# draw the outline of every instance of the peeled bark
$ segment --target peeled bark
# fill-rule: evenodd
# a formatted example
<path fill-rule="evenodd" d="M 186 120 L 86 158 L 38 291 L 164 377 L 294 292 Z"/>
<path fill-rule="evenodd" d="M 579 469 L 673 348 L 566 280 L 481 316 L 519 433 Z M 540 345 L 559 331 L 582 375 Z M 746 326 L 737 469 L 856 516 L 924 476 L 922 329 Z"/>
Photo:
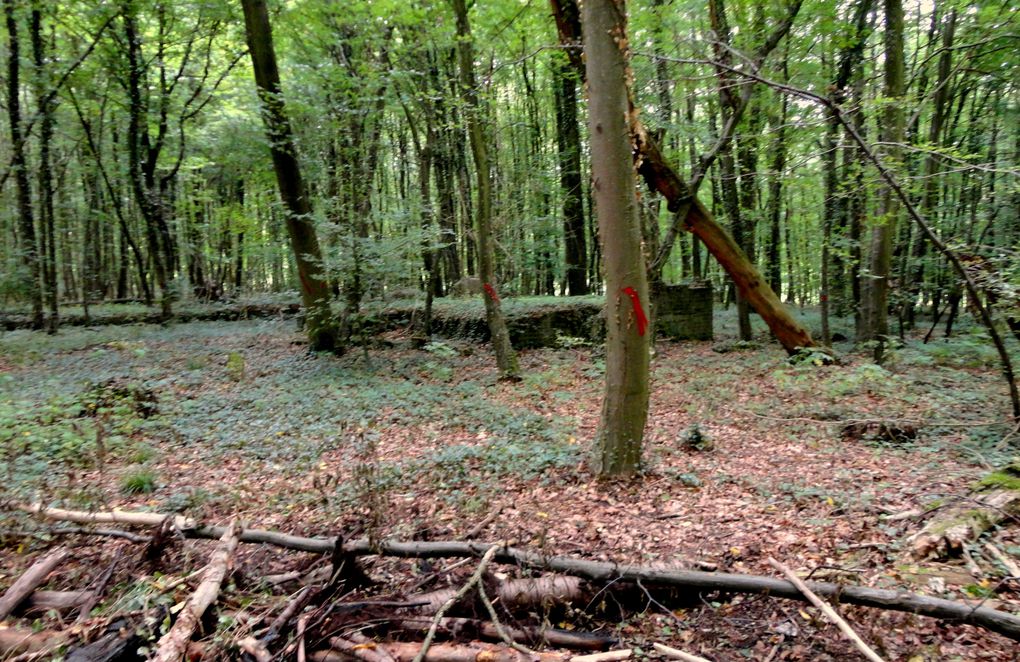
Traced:
<path fill-rule="evenodd" d="M 315 351 L 343 351 L 338 339 L 337 327 L 329 306 L 331 296 L 328 284 L 321 272 L 322 257 L 317 235 L 312 220 L 312 208 L 302 177 L 295 149 L 292 130 L 281 93 L 280 79 L 265 0 L 242 0 L 248 44 L 263 110 L 263 119 L 270 145 L 279 192 L 285 208 L 285 220 L 301 286 L 302 301 L 306 311 L 305 325 L 311 347 Z"/>

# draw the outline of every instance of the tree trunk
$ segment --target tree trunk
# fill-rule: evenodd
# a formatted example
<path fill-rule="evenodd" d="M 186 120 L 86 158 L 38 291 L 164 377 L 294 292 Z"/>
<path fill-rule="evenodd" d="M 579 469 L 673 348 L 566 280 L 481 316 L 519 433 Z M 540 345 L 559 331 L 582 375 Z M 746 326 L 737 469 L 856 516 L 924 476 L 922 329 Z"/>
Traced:
<path fill-rule="evenodd" d="M 457 26 L 461 94 L 465 102 L 465 118 L 475 165 L 478 194 L 475 226 L 477 245 L 478 273 L 483 285 L 482 295 L 485 305 L 491 339 L 501 379 L 519 379 L 519 369 L 516 354 L 510 343 L 509 334 L 501 307 L 495 273 L 495 249 L 491 226 L 492 206 L 492 184 L 487 141 L 474 71 L 473 45 L 465 0 L 452 0 Z"/>
<path fill-rule="evenodd" d="M 927 141 L 931 149 L 940 144 L 950 98 L 949 79 L 951 74 L 953 45 L 956 25 L 957 10 L 951 10 L 942 34 L 942 51 L 938 60 L 936 85 Z M 912 248 L 911 259 L 912 264 L 906 284 L 908 295 L 904 302 L 904 314 L 908 325 L 912 328 L 915 324 L 917 299 L 922 290 L 925 270 L 924 258 L 927 251 L 928 243 L 923 233 L 919 233 Z M 920 203 L 920 212 L 927 218 L 931 218 L 938 205 L 939 193 L 939 181 L 937 177 L 940 168 L 939 159 L 935 153 L 928 155 L 924 163 L 924 187 Z"/>
<path fill-rule="evenodd" d="M 35 70 L 34 85 L 38 103 L 38 113 L 41 118 L 39 144 L 39 169 L 38 173 L 40 221 L 43 241 L 42 261 L 43 293 L 48 311 L 47 334 L 56 334 L 59 324 L 55 216 L 53 177 L 51 161 L 51 148 L 54 129 L 54 104 L 46 93 L 49 87 L 47 78 L 48 70 L 45 63 L 45 49 L 42 31 L 42 14 L 38 3 L 32 8 L 30 32 Z"/>
<path fill-rule="evenodd" d="M 563 224 L 567 289 L 570 296 L 587 295 L 589 291 L 586 275 L 586 263 L 587 255 L 580 156 L 581 150 L 577 113 L 577 101 L 576 82 L 573 70 L 563 54 L 555 53 L 553 67 L 556 114 L 557 144 L 560 186 L 563 194 Z"/>
<path fill-rule="evenodd" d="M 595 203 L 604 258 L 606 289 L 606 383 L 599 434 L 598 471 L 603 477 L 632 476 L 640 468 L 642 439 L 648 411 L 649 345 L 645 315 L 649 304 L 647 278 L 642 251 L 634 173 L 631 156 L 632 109 L 628 84 L 630 74 L 628 58 L 625 3 L 621 0 L 587 0 L 583 7 L 584 46 L 589 97 L 589 120 Z"/>
<path fill-rule="evenodd" d="M 868 286 L 866 290 L 864 323 L 862 331 L 862 340 L 879 340 L 881 346 L 889 332 L 888 317 L 888 304 L 893 246 L 900 209 L 900 203 L 894 191 L 888 185 L 883 191 L 879 218 L 871 233 Z M 885 14 L 884 49 L 884 88 L 883 95 L 888 101 L 884 106 L 881 133 L 886 159 L 894 163 L 899 160 L 901 151 L 897 146 L 902 143 L 904 135 L 904 120 L 902 98 L 904 94 L 904 48 L 903 37 L 904 15 L 901 0 L 884 0 Z M 875 356 L 882 352 L 878 349 Z"/>
<path fill-rule="evenodd" d="M 306 313 L 306 328 L 312 350 L 341 352 L 344 348 L 338 343 L 337 328 L 330 309 L 330 294 L 328 284 L 321 272 L 321 251 L 312 219 L 312 207 L 303 183 L 294 145 L 291 127 L 282 96 L 279 75 L 265 0 L 242 0 L 248 44 L 262 107 L 263 122 L 271 145 L 271 152 L 280 196 L 285 208 L 285 220 L 301 286 L 302 300 Z"/>
<path fill-rule="evenodd" d="M 34 329 L 42 329 L 44 322 L 42 292 L 40 285 L 41 269 L 32 202 L 31 184 L 29 180 L 20 104 L 20 45 L 17 19 L 14 9 L 14 0 L 4 0 L 4 12 L 9 42 L 8 57 L 7 100 L 8 117 L 11 131 L 11 166 L 14 172 L 17 195 L 18 237 L 22 260 L 28 272 L 26 283 L 26 293 L 32 307 L 32 325 Z"/>
<path fill-rule="evenodd" d="M 782 287 L 781 266 L 781 219 L 783 195 L 783 181 L 785 174 L 787 147 L 786 136 L 786 125 L 788 114 L 788 99 L 786 95 L 781 95 L 781 106 L 779 115 L 772 122 L 774 130 L 772 156 L 770 166 L 771 174 L 767 212 L 769 238 L 766 259 L 766 270 L 769 286 L 781 298 Z M 784 82 L 788 76 L 787 66 L 788 48 L 784 52 L 784 58 L 782 67 Z"/>

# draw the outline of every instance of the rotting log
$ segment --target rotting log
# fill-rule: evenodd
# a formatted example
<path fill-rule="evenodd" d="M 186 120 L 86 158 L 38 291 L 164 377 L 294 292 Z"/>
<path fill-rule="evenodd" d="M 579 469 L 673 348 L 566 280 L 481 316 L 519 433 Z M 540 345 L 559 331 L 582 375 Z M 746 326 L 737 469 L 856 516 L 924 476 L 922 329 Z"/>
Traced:
<path fill-rule="evenodd" d="M 1020 489 L 995 489 L 985 492 L 980 492 L 942 511 L 919 531 L 908 538 L 913 556 L 920 560 L 934 555 L 939 558 L 961 556 L 966 543 L 976 540 L 981 534 L 1007 519 L 1020 516 Z"/>
<path fill-rule="evenodd" d="M 45 582 L 49 574 L 72 555 L 67 548 L 60 547 L 52 550 L 36 562 L 10 586 L 0 599 L 0 622 L 5 619 L 27 598 L 31 595 L 36 588 Z"/>
<path fill-rule="evenodd" d="M 641 581 L 645 586 L 674 587 L 700 592 L 714 592 L 756 594 L 804 601 L 805 597 L 793 584 L 783 579 L 751 575 L 685 570 L 663 570 L 644 566 L 583 560 L 560 556 L 547 556 L 512 547 L 500 546 L 493 560 L 500 563 L 570 575 L 596 581 Z M 1020 617 L 985 606 L 897 591 L 831 583 L 808 582 L 807 586 L 817 595 L 840 602 L 909 613 L 972 624 L 1020 641 Z M 442 541 L 406 542 L 388 541 L 373 544 L 366 540 L 345 543 L 345 551 L 357 555 L 378 555 L 411 558 L 447 558 L 480 557 L 494 545 L 480 542 Z M 239 541 L 271 544 L 294 550 L 327 554 L 333 551 L 333 541 L 329 539 L 305 538 L 267 531 L 245 530 Z M 214 539 L 224 536 L 225 527 L 204 527 L 181 530 L 184 537 Z M 48 509 L 36 510 L 40 515 L 56 519 Z"/>

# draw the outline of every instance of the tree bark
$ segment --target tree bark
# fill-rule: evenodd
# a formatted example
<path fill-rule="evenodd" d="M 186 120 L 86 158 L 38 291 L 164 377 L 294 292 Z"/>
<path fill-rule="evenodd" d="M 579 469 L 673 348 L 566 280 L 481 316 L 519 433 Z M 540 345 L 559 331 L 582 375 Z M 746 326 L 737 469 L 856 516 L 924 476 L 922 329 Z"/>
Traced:
<path fill-rule="evenodd" d="M 563 197 L 563 225 L 567 290 L 570 296 L 586 295 L 589 291 L 586 275 L 586 264 L 587 254 L 580 155 L 581 149 L 577 112 L 577 97 L 575 74 L 564 54 L 556 53 L 553 61 L 554 89 L 556 112 L 557 146 L 560 185 Z"/>
<path fill-rule="evenodd" d="M 321 272 L 322 257 L 317 235 L 312 220 L 312 207 L 305 188 L 296 154 L 291 127 L 282 96 L 279 75 L 265 0 L 242 0 L 248 44 L 262 107 L 263 120 L 269 140 L 279 192 L 285 208 L 285 220 L 301 286 L 302 301 L 306 311 L 305 325 L 311 348 L 316 351 L 343 352 L 343 347 L 338 341 L 337 327 L 329 305 L 331 296 L 327 282 Z"/>
<path fill-rule="evenodd" d="M 888 317 L 888 305 L 893 247 L 900 209 L 900 202 L 893 190 L 887 186 L 882 195 L 879 219 L 871 231 L 868 285 L 865 289 L 864 320 L 861 339 L 879 341 L 876 357 L 881 354 L 881 346 L 889 332 Z M 900 149 L 896 146 L 903 142 L 904 132 L 904 119 L 902 99 L 904 95 L 904 44 L 903 40 L 904 14 L 901 0 L 884 0 L 885 20 L 884 43 L 884 86 L 883 95 L 887 101 L 883 109 L 881 134 L 883 142 L 886 146 L 885 157 L 893 162 L 900 158 Z"/>
<path fill-rule="evenodd" d="M 647 277 L 642 250 L 634 172 L 631 156 L 631 122 L 635 120 L 628 82 L 630 76 L 625 2 L 621 0 L 588 0 L 583 7 L 584 45 L 589 98 L 589 120 L 595 203 L 604 258 L 606 293 L 606 381 L 598 440 L 598 471 L 602 477 L 633 476 L 640 468 L 643 433 L 647 418 L 649 393 L 649 337 L 646 333 L 646 316 L 649 306 Z"/>
<path fill-rule="evenodd" d="M 495 269 L 495 247 L 492 232 L 492 182 L 488 152 L 488 140 L 483 124 L 482 110 L 474 70 L 473 43 L 465 0 L 452 0 L 457 26 L 460 79 L 460 91 L 465 103 L 465 118 L 475 165 L 478 194 L 475 226 L 477 245 L 478 273 L 483 285 L 483 298 L 494 351 L 501 378 L 515 380 L 519 378 L 519 368 L 516 354 L 511 344 L 499 297 Z"/>
<path fill-rule="evenodd" d="M 34 329 L 41 329 L 44 323 L 40 260 L 33 210 L 31 185 L 29 180 L 20 104 L 20 43 L 17 18 L 14 8 L 14 0 L 5 0 L 3 7 L 8 35 L 7 104 L 8 116 L 11 133 L 12 167 L 14 173 L 17 196 L 18 240 L 22 260 L 28 273 L 25 284 L 27 296 L 32 308 L 32 324 Z"/>
<path fill-rule="evenodd" d="M 51 149 L 55 123 L 53 98 L 46 94 L 48 87 L 45 48 L 42 30 L 42 13 L 38 1 L 31 11 L 30 33 L 35 71 L 34 79 L 40 122 L 38 183 L 39 187 L 39 211 L 42 241 L 41 264 L 43 295 L 48 312 L 46 328 L 48 334 L 55 334 L 59 326 L 57 268 L 54 194 Z"/>

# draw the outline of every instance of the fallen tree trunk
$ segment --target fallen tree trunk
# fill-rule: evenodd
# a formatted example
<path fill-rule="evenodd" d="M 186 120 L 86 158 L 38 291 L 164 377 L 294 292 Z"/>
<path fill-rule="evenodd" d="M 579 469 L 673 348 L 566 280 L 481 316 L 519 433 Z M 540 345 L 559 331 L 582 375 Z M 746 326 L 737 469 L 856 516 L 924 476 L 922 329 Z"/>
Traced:
<path fill-rule="evenodd" d="M 71 556 L 70 551 L 62 547 L 53 550 L 37 561 L 11 585 L 0 599 L 0 621 L 6 619 L 37 587 L 45 582 L 49 574 L 68 558 Z"/>
<path fill-rule="evenodd" d="M 759 594 L 804 601 L 805 597 L 792 583 L 781 579 L 751 575 L 683 570 L 663 570 L 642 566 L 582 560 L 559 556 L 547 556 L 511 547 L 500 547 L 493 558 L 495 562 L 571 575 L 595 581 L 625 580 L 640 581 L 646 586 L 664 586 L 689 589 L 700 592 L 713 592 Z M 1020 617 L 984 606 L 883 589 L 808 581 L 808 586 L 815 594 L 844 603 L 873 607 L 969 623 L 1020 641 Z M 355 555 L 379 555 L 412 558 L 445 558 L 480 557 L 494 545 L 488 543 L 448 541 L 411 542 L 389 541 L 373 544 L 366 540 L 345 543 L 344 550 Z M 334 545 L 331 539 L 304 538 L 271 532 L 254 530 L 243 532 L 240 541 L 273 544 L 290 549 L 331 554 Z M 182 530 L 185 536 L 195 538 L 214 538 L 223 536 L 224 527 L 204 527 Z M 53 518 L 44 508 L 39 514 Z"/>
<path fill-rule="evenodd" d="M 1000 489 L 979 493 L 938 513 L 926 526 L 908 539 L 912 546 L 912 553 L 915 558 L 923 559 L 933 555 L 939 558 L 958 557 L 963 553 L 965 543 L 976 540 L 985 532 L 1006 519 L 1020 515 L 1020 490 L 1010 489 Z"/>
<path fill-rule="evenodd" d="M 179 662 L 185 654 L 189 643 L 203 614 L 216 600 L 219 594 L 221 585 L 229 572 L 238 543 L 238 532 L 235 524 L 231 524 L 222 537 L 220 544 L 211 556 L 203 575 L 203 579 L 182 610 L 170 630 L 160 639 L 154 660 L 158 662 Z"/>
<path fill-rule="evenodd" d="M 28 613 L 38 613 L 52 610 L 61 612 L 79 608 L 90 601 L 95 597 L 95 593 L 91 591 L 44 591 L 36 590 L 20 605 L 19 610 Z"/>
<path fill-rule="evenodd" d="M 586 591 L 582 580 L 573 576 L 553 576 L 534 578 L 510 579 L 500 584 L 494 597 L 505 607 L 536 607 L 548 602 L 560 604 L 573 602 L 591 596 L 591 592 Z M 421 613 L 435 614 L 442 605 L 457 593 L 457 588 L 446 588 L 411 597 L 412 600 L 427 603 L 420 608 Z"/>

